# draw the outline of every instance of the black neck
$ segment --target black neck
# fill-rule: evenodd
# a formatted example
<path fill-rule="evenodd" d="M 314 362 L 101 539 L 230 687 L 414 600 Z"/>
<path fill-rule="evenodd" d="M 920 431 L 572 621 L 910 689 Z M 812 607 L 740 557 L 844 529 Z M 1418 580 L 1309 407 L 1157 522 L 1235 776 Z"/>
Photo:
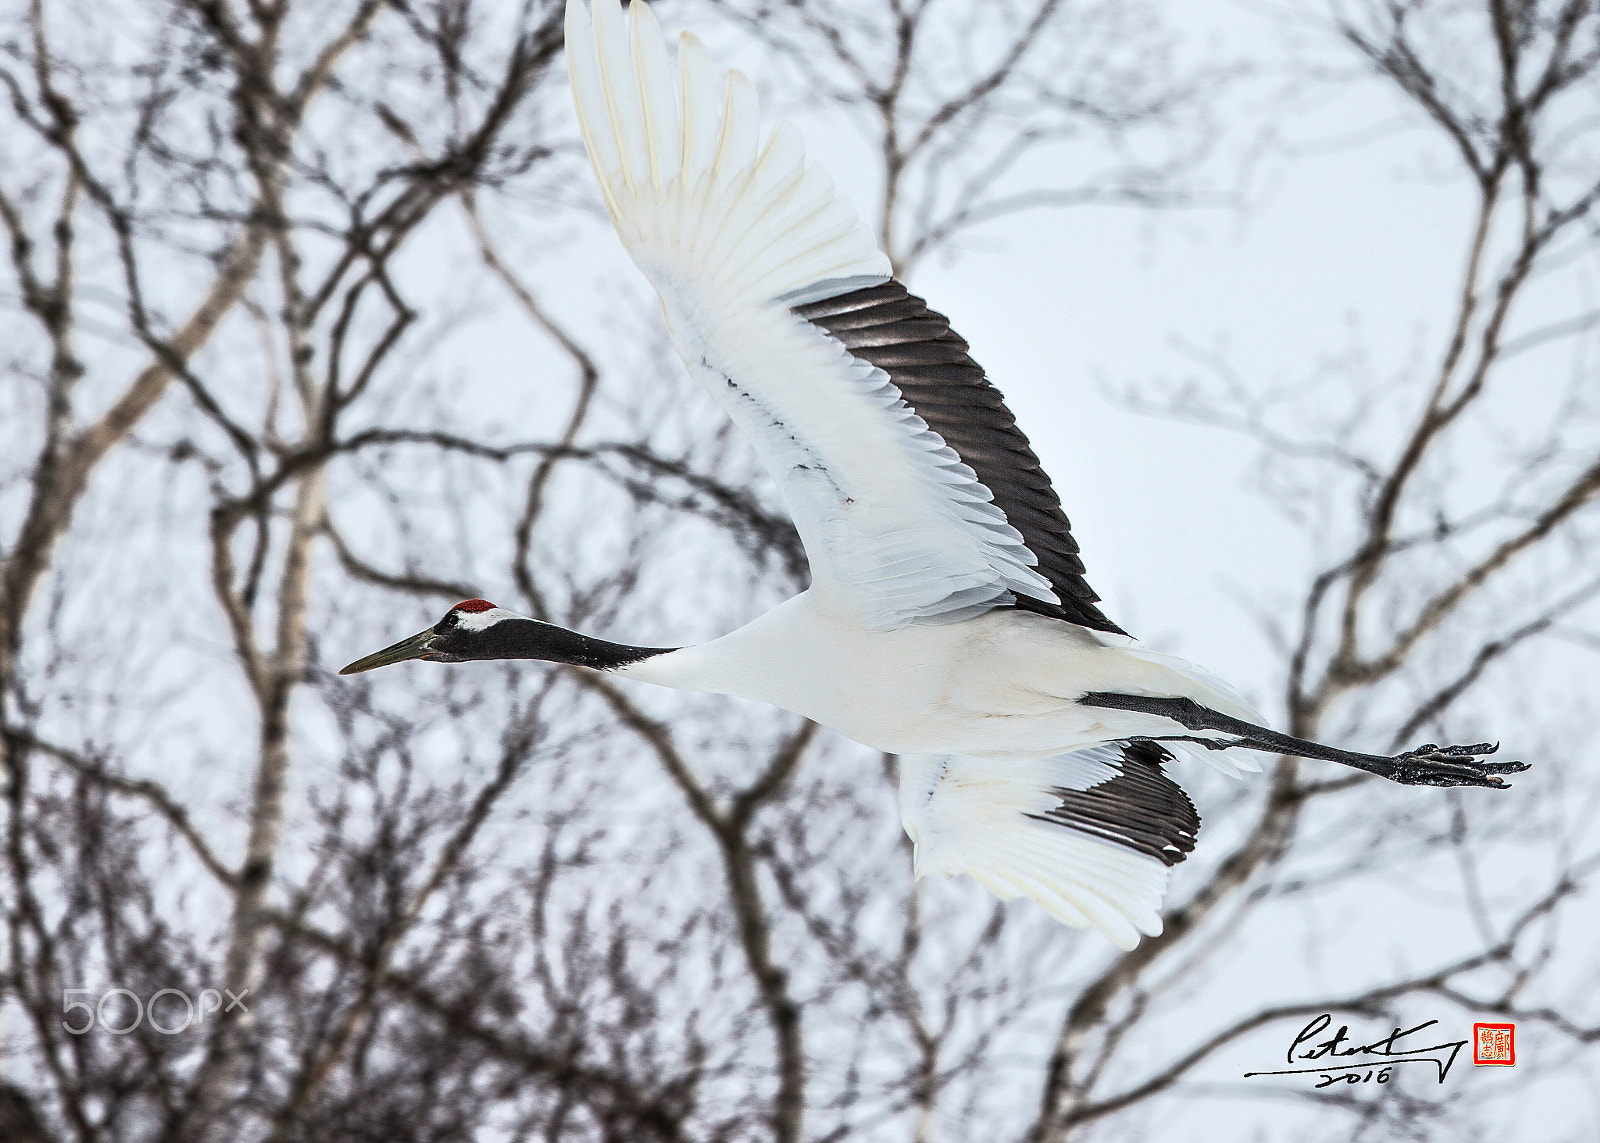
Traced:
<path fill-rule="evenodd" d="M 461 658 L 478 660 L 533 659 L 607 670 L 625 666 L 676 649 L 625 645 L 608 642 L 554 625 L 529 619 L 506 619 L 486 629 L 460 638 Z"/>

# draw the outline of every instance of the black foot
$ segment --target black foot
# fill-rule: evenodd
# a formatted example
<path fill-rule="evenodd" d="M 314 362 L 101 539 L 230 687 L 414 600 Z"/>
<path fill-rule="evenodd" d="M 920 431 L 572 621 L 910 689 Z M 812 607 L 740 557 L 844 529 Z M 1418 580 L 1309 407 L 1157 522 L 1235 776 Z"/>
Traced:
<path fill-rule="evenodd" d="M 1391 758 L 1392 770 L 1381 775 L 1402 784 L 1449 787 L 1466 785 L 1496 788 L 1507 788 L 1500 775 L 1526 771 L 1530 767 L 1521 761 L 1499 762 L 1477 761 L 1478 756 L 1491 754 L 1498 750 L 1498 744 L 1481 743 L 1467 746 L 1442 746 L 1426 744 Z"/>

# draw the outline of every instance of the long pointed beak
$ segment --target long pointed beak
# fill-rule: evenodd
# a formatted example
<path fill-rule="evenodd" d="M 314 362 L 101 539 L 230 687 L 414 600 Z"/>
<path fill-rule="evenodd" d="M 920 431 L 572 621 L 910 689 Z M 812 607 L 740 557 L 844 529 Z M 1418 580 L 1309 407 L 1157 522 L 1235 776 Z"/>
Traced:
<path fill-rule="evenodd" d="M 427 657 L 437 637 L 433 629 L 427 629 L 413 636 L 349 664 L 339 671 L 339 675 L 349 675 L 408 660 Z"/>

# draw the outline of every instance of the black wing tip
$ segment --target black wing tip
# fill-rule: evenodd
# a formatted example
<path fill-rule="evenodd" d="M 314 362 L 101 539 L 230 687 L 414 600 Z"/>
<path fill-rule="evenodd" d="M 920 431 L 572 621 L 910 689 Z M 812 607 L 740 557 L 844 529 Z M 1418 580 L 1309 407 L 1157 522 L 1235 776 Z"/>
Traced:
<path fill-rule="evenodd" d="M 1156 859 L 1169 868 L 1184 861 L 1195 847 L 1201 819 L 1186 791 L 1166 774 L 1163 766 L 1174 756 L 1157 742 L 1143 740 L 1119 742 L 1124 754 L 1120 774 L 1086 790 L 1055 789 L 1051 791 L 1060 801 L 1055 809 L 1030 817 L 1062 826 Z"/>
<path fill-rule="evenodd" d="M 790 307 L 792 312 L 834 338 L 853 356 L 885 371 L 908 405 L 973 470 L 1038 561 L 1038 571 L 1052 584 L 1057 604 L 1016 595 L 1013 606 L 1103 633 L 1128 635 L 1095 605 L 1101 600 L 1084 578 L 1084 567 L 1069 522 L 1026 437 L 981 368 L 967 353 L 967 343 L 951 329 L 948 319 L 893 277 Z"/>
<path fill-rule="evenodd" d="M 1070 603 L 1054 604 L 1024 596 L 1018 595 L 1012 606 L 1020 610 L 1025 610 L 1097 631 L 1131 638 L 1126 631 L 1109 619 L 1093 604 L 1069 599 Z"/>

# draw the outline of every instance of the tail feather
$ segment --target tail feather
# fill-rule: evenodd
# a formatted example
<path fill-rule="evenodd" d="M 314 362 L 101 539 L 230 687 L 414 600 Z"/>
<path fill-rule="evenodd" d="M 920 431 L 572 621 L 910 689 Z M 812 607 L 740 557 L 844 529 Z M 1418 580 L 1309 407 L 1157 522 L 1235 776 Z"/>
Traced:
<path fill-rule="evenodd" d="M 1130 662 L 1140 665 L 1145 672 L 1143 679 L 1130 675 L 1130 691 L 1152 695 L 1190 698 L 1212 709 L 1257 725 L 1265 725 L 1265 718 L 1236 688 L 1201 666 L 1175 655 L 1152 650 L 1125 636 L 1097 632 L 1101 642 L 1122 652 Z M 1237 749 L 1214 750 L 1194 743 L 1170 742 L 1166 746 L 1185 760 L 1199 760 L 1231 777 L 1240 778 L 1243 772 L 1260 773 L 1262 768 L 1252 753 Z"/>
<path fill-rule="evenodd" d="M 1263 768 L 1260 762 L 1250 751 L 1240 748 L 1215 749 L 1198 743 L 1167 741 L 1162 744 L 1177 757 L 1189 763 L 1202 763 L 1232 778 L 1242 778 L 1245 773 L 1261 773 Z"/>

